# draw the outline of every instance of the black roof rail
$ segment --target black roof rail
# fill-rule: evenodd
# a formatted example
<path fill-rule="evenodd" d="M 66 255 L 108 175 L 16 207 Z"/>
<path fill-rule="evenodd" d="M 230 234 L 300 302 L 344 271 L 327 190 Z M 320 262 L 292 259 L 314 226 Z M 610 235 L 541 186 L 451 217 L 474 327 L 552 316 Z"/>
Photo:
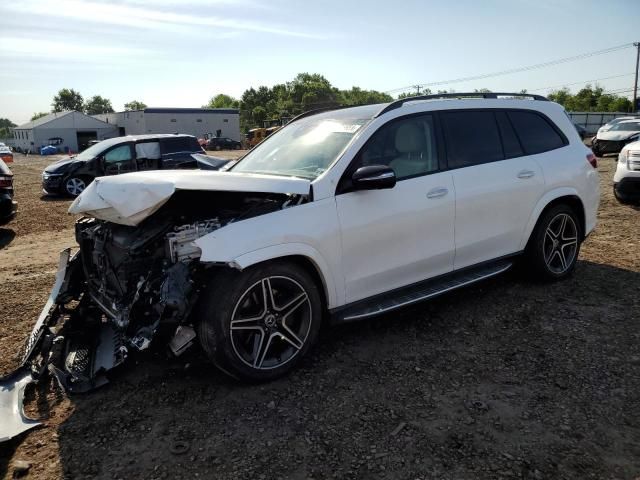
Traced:
<path fill-rule="evenodd" d="M 437 99 L 458 98 L 472 98 L 495 99 L 499 97 L 510 97 L 529 98 L 533 100 L 544 101 L 549 101 L 546 97 L 540 95 L 525 93 L 486 92 L 469 92 L 467 93 L 451 93 L 424 95 L 408 97 L 392 102 L 380 110 L 373 118 L 376 118 L 390 111 L 402 107 L 406 102 Z"/>

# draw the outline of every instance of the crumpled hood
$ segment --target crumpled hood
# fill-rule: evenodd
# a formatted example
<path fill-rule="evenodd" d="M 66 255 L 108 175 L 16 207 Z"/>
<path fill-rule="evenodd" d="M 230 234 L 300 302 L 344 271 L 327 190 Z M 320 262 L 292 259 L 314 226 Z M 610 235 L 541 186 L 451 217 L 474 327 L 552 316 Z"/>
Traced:
<path fill-rule="evenodd" d="M 615 131 L 608 130 L 610 131 L 600 132 L 597 135 L 597 140 L 614 141 L 618 141 L 625 140 L 634 135 L 638 133 L 638 131 Z"/>
<path fill-rule="evenodd" d="M 57 161 L 47 166 L 43 171 L 50 173 L 55 173 L 59 172 L 66 171 L 70 165 L 77 162 L 80 163 L 85 162 L 82 160 L 77 160 L 76 158 L 68 157 Z"/>
<path fill-rule="evenodd" d="M 299 178 L 228 172 L 188 170 L 158 170 L 160 171 L 138 172 L 113 176 L 96 178 L 71 205 L 68 211 L 72 214 L 83 214 L 104 220 L 125 225 L 135 226 L 158 210 L 177 190 L 185 190 L 272 193 L 307 195 L 310 190 L 310 181 Z"/>

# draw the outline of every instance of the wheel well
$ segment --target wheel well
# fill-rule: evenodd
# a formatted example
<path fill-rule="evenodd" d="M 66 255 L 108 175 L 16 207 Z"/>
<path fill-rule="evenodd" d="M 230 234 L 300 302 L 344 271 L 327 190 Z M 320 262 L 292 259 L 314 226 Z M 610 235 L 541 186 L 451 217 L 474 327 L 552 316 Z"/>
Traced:
<path fill-rule="evenodd" d="M 538 221 L 544 214 L 547 211 L 551 208 L 557 205 L 563 204 L 567 205 L 574 210 L 577 216 L 580 223 L 580 227 L 583 241 L 585 237 L 586 222 L 585 213 L 583 204 L 579 197 L 572 195 L 565 196 L 559 197 L 549 202 L 540 214 L 538 218 Z"/>
<path fill-rule="evenodd" d="M 307 257 L 300 255 L 293 255 L 295 256 L 282 257 L 275 260 L 286 260 L 291 261 L 302 268 L 309 273 L 316 284 L 318 286 L 321 297 L 323 307 L 327 308 L 328 302 L 326 289 L 327 287 L 315 263 Z"/>

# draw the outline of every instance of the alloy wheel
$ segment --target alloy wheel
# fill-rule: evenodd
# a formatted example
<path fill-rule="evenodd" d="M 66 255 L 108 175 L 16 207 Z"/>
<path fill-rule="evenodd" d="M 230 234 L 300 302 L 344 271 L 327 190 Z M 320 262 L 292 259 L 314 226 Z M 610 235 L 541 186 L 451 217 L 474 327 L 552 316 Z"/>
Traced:
<path fill-rule="evenodd" d="M 561 275 L 571 268 L 575 259 L 578 248 L 578 229 L 574 220 L 568 213 L 558 213 L 549 223 L 545 232 L 543 243 L 543 253 L 545 262 L 548 269 L 553 273 L 557 275 Z"/>
<path fill-rule="evenodd" d="M 67 180 L 65 186 L 66 190 L 70 195 L 74 196 L 78 196 L 83 192 L 86 187 L 84 180 L 74 177 Z"/>
<path fill-rule="evenodd" d="M 307 293 L 299 283 L 291 278 L 283 276 L 271 276 L 262 279 L 249 287 L 241 296 L 234 308 L 229 326 L 232 346 L 238 358 L 244 363 L 254 369 L 265 370 L 277 368 L 294 359 L 304 346 L 311 329 L 313 319 L 311 302 Z"/>

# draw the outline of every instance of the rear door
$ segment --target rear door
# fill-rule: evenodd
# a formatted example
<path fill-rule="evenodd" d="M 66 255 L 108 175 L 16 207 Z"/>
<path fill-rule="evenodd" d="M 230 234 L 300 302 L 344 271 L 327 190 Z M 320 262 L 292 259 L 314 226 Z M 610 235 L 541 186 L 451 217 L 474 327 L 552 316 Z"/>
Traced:
<path fill-rule="evenodd" d="M 447 163 L 452 173 L 456 192 L 455 223 L 455 250 L 454 268 L 458 269 L 518 252 L 524 230 L 537 201 L 544 192 L 544 180 L 541 169 L 534 159 L 526 155 L 505 112 L 497 110 L 464 110 L 460 111 L 446 111 L 440 113 L 447 149 Z"/>
<path fill-rule="evenodd" d="M 190 156 L 194 153 L 201 153 L 201 149 L 195 137 L 185 137 L 170 137 L 160 139 L 161 152 L 162 156 L 161 164 L 161 168 L 166 169 L 174 169 L 197 168 L 197 162 Z"/>

